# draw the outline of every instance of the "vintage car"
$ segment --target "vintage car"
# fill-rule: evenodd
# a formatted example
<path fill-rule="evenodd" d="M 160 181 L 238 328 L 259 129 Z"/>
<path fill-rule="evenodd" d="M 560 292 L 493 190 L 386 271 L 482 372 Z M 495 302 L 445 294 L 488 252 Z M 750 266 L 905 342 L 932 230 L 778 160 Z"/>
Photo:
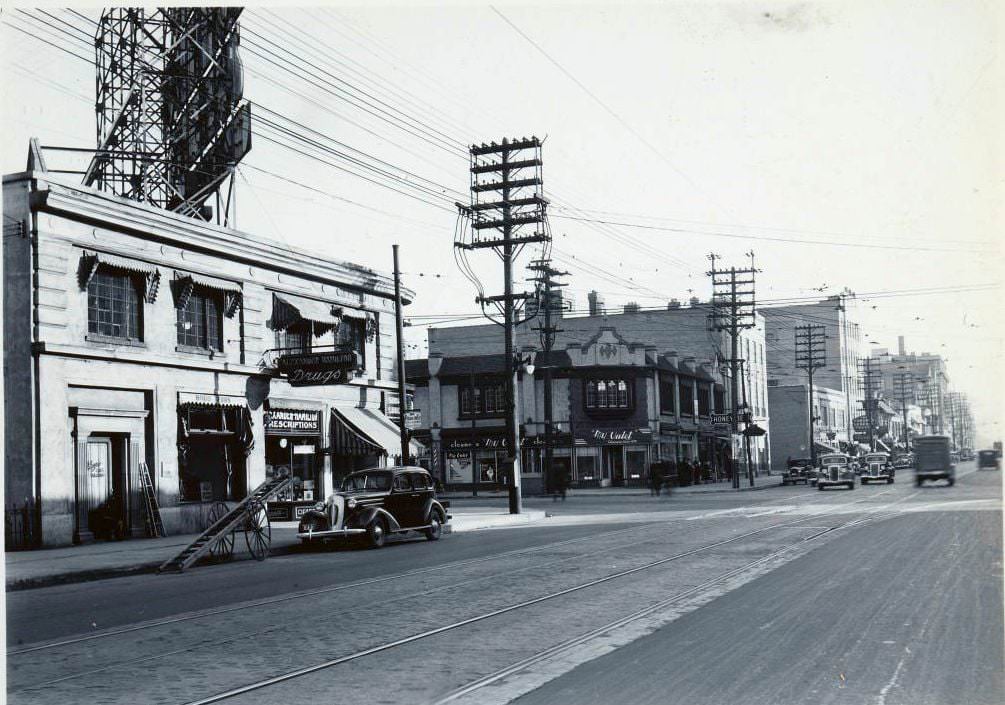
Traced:
<path fill-rule="evenodd" d="M 978 462 L 977 464 L 978 470 L 1001 470 L 1001 460 L 994 449 L 984 449 L 977 452 Z"/>
<path fill-rule="evenodd" d="M 300 520 L 297 535 L 305 545 L 332 539 L 362 538 L 372 549 L 383 546 L 388 536 L 412 531 L 422 533 L 431 541 L 439 539 L 450 516 L 447 512 L 449 502 L 436 500 L 433 480 L 427 471 L 420 467 L 399 466 L 386 468 L 374 468 L 354 472 L 345 477 L 339 490 L 304 514 Z"/>
<path fill-rule="evenodd" d="M 817 472 L 817 487 L 819 491 L 829 486 L 843 485 L 853 490 L 855 486 L 855 473 L 848 456 L 840 453 L 822 455 L 819 459 L 819 468 Z"/>
<path fill-rule="evenodd" d="M 809 484 L 813 470 L 812 461 L 809 459 L 802 458 L 800 459 L 793 459 L 789 461 L 782 475 L 782 485 L 795 484 L 801 482 Z"/>
<path fill-rule="evenodd" d="M 864 485 L 870 482 L 885 482 L 889 485 L 895 481 L 895 469 L 888 453 L 869 453 L 864 456 L 865 464 L 860 476 L 861 482 Z"/>

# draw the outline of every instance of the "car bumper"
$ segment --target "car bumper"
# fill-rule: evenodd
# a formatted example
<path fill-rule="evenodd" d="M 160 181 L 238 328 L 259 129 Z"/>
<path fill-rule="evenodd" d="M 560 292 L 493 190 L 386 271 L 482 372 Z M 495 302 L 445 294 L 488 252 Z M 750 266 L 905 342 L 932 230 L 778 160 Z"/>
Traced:
<path fill-rule="evenodd" d="M 817 479 L 817 486 L 834 486 L 851 484 L 855 483 L 853 478 L 849 478 L 847 479 L 841 479 L 836 481 L 827 479 L 829 480 Z"/>
<path fill-rule="evenodd" d="M 366 534 L 366 530 L 362 528 L 347 529 L 329 530 L 315 532 L 298 532 L 296 536 L 300 539 L 312 540 L 310 539 L 344 538 L 351 536 Z"/>
<path fill-rule="evenodd" d="M 891 474 L 869 475 L 862 474 L 861 478 L 863 481 L 882 480 L 887 480 L 894 476 Z"/>
<path fill-rule="evenodd" d="M 954 476 L 955 473 L 947 471 L 940 471 L 936 472 L 919 472 L 915 474 L 915 478 L 924 480 L 935 479 L 947 479 Z"/>

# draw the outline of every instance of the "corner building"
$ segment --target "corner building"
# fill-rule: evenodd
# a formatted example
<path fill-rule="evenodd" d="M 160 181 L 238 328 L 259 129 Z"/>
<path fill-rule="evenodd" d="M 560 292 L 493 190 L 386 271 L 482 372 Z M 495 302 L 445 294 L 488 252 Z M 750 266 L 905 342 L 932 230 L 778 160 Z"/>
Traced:
<path fill-rule="evenodd" d="M 393 282 L 385 275 L 80 186 L 39 170 L 4 176 L 4 273 L 5 489 L 7 498 L 32 510 L 30 547 L 147 535 L 142 485 L 149 475 L 168 534 L 202 530 L 213 503 L 239 501 L 274 472 L 291 472 L 293 488 L 268 505 L 273 519 L 292 519 L 329 492 L 342 474 L 357 468 L 388 463 L 400 449 L 396 427 L 387 414 L 397 414 Z M 353 363 L 322 371 L 322 383 L 292 382 L 295 372 L 279 374 L 284 361 L 298 361 L 324 350 L 345 352 Z"/>

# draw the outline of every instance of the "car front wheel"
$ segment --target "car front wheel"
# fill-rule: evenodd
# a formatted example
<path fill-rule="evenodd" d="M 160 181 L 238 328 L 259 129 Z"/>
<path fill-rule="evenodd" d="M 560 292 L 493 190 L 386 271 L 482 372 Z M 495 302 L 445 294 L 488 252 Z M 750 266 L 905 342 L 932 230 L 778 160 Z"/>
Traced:
<path fill-rule="evenodd" d="M 374 549 L 382 547 L 385 543 L 386 539 L 386 530 L 382 518 L 375 518 L 367 527 L 367 531 L 366 535 L 369 548 Z"/>
<path fill-rule="evenodd" d="M 436 541 L 442 536 L 442 523 L 438 514 L 439 513 L 434 512 L 430 520 L 430 525 L 425 531 L 426 538 L 430 541 Z"/>

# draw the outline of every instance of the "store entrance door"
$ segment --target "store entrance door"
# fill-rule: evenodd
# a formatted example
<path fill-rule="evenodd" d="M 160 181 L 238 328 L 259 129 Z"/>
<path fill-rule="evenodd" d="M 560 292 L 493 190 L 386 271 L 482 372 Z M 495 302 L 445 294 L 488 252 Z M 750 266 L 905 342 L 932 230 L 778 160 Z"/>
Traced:
<path fill-rule="evenodd" d="M 605 469 L 609 475 L 612 486 L 623 486 L 625 481 L 625 472 L 623 450 L 622 446 L 604 447 L 604 455 Z"/>
<path fill-rule="evenodd" d="M 82 533 L 101 539 L 121 539 L 127 537 L 128 521 L 127 513 L 126 440 L 116 435 L 92 435 L 86 440 L 82 484 L 86 488 L 84 501 L 88 504 L 85 526 Z"/>

